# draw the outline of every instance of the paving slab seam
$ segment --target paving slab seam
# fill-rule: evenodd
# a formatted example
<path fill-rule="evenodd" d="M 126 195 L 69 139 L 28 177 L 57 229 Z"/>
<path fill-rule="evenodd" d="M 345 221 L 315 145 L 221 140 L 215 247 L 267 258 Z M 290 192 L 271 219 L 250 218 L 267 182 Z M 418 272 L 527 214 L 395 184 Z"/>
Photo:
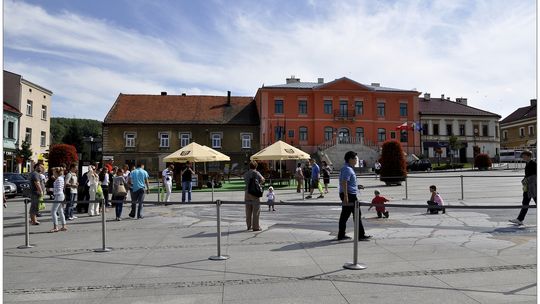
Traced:
<path fill-rule="evenodd" d="M 175 288 L 186 288 L 216 286 L 230 286 L 279 283 L 287 282 L 314 281 L 354 280 L 381 278 L 448 275 L 454 274 L 488 272 L 519 270 L 530 270 L 538 268 L 536 264 L 524 264 L 520 265 L 491 266 L 483 267 L 474 267 L 432 270 L 389 272 L 373 273 L 366 273 L 342 275 L 326 275 L 302 277 L 283 277 L 251 279 L 217 280 L 208 281 L 174 282 L 127 284 L 84 286 L 58 287 L 23 289 L 8 289 L 4 290 L 4 295 L 42 294 L 63 292 L 62 293 L 97 291 L 108 291 L 121 290 L 144 289 Z"/>

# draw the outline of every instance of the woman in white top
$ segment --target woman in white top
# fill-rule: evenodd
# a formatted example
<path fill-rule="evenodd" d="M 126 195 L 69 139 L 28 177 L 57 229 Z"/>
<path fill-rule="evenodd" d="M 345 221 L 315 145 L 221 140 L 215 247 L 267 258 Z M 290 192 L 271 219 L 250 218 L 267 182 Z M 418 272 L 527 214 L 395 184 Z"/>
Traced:
<path fill-rule="evenodd" d="M 53 223 L 53 229 L 49 232 L 67 231 L 66 222 L 64 214 L 62 207 L 62 203 L 65 199 L 64 190 L 65 183 L 64 182 L 64 169 L 61 167 L 53 168 L 53 173 L 55 180 L 53 185 L 54 185 L 53 191 L 54 195 L 54 202 L 51 211 Z M 61 229 L 58 229 L 58 217 L 57 212 L 60 216 L 62 227 Z"/>
<path fill-rule="evenodd" d="M 90 202 L 89 205 L 88 212 L 89 216 L 100 215 L 99 210 L 99 202 L 96 201 L 96 193 L 99 182 L 99 178 L 96 172 L 95 173 L 95 168 L 94 166 L 90 166 L 88 171 L 88 175 L 89 197 Z"/>

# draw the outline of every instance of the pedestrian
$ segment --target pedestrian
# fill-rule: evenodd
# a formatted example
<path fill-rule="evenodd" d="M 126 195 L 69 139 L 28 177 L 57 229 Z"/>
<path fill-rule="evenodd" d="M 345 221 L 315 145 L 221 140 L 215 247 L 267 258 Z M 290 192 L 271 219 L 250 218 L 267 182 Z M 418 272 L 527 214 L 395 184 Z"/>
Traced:
<path fill-rule="evenodd" d="M 427 209 L 427 213 L 432 214 L 438 214 L 439 210 L 442 210 L 442 213 L 445 214 L 444 202 L 442 196 L 437 192 L 437 188 L 435 185 L 431 185 L 429 188 L 431 195 L 430 199 L 426 203 L 431 206 L 435 206 L 437 207 Z"/>
<path fill-rule="evenodd" d="M 126 181 L 129 181 L 129 177 L 131 172 L 129 169 L 129 165 L 127 164 L 126 163 L 123 167 L 123 175 Z M 128 187 L 127 191 L 131 198 L 132 195 L 132 190 L 129 184 L 128 183 Z"/>
<path fill-rule="evenodd" d="M 78 191 L 78 184 L 79 186 L 77 174 L 78 169 L 77 164 L 73 163 L 70 166 L 70 171 L 66 174 L 65 179 L 66 195 L 70 195 L 66 200 L 66 204 L 64 212 L 66 220 L 72 220 L 78 218 L 74 214 L 74 204 L 77 199 Z"/>
<path fill-rule="evenodd" d="M 88 173 L 90 172 L 86 171 L 88 172 L 83 173 L 81 177 L 79 182 L 80 188 L 78 192 L 78 195 L 77 200 L 82 202 L 78 202 L 76 208 L 78 214 L 87 213 L 89 204 L 88 202 L 90 198 L 88 182 Z"/>
<path fill-rule="evenodd" d="M 303 169 L 304 183 L 304 192 L 306 192 L 310 191 L 311 185 L 310 186 L 311 180 L 311 167 L 308 160 L 308 162 L 306 162 Z"/>
<path fill-rule="evenodd" d="M 116 176 L 113 179 L 112 184 L 113 182 L 112 200 L 115 205 L 115 220 L 120 222 L 124 203 L 127 196 L 127 182 L 123 174 L 123 170 L 119 167 L 116 172 Z"/>
<path fill-rule="evenodd" d="M 537 201 L 537 181 L 536 172 L 537 166 L 536 162 L 532 158 L 532 151 L 526 150 L 521 153 L 521 158 L 526 162 L 525 169 L 525 176 L 522 180 L 522 187 L 523 193 L 522 204 L 524 207 L 528 207 L 531 199 L 533 199 L 536 205 Z M 511 222 L 518 225 L 523 225 L 523 222 L 528 211 L 528 208 L 522 208 L 517 218 L 509 220 Z"/>
<path fill-rule="evenodd" d="M 53 229 L 48 232 L 52 233 L 60 231 L 67 231 L 65 215 L 62 209 L 62 204 L 65 199 L 64 190 L 65 186 L 64 175 L 64 168 L 60 167 L 53 168 L 54 183 L 53 186 L 54 202 L 52 205 L 51 212 L 53 224 Z M 63 228 L 58 229 L 58 214 L 60 215 L 60 220 Z"/>
<path fill-rule="evenodd" d="M 256 161 L 251 161 L 249 164 L 249 168 L 250 170 L 245 173 L 243 177 L 246 185 L 245 190 L 245 200 L 247 203 L 245 206 L 247 230 L 260 231 L 262 230 L 259 224 L 260 208 L 260 197 L 253 194 L 249 193 L 249 188 L 250 182 L 254 183 L 258 183 L 260 185 L 264 184 L 265 180 L 263 176 L 256 170 L 258 165 Z"/>
<path fill-rule="evenodd" d="M 191 167 L 191 162 L 187 161 L 185 165 L 185 168 L 181 171 L 182 183 L 182 202 L 184 203 L 186 200 L 186 193 L 187 195 L 188 202 L 191 202 L 192 196 L 191 198 L 192 188 L 192 177 L 195 173 Z"/>
<path fill-rule="evenodd" d="M 101 184 L 105 206 L 107 207 L 111 207 L 112 206 L 109 202 L 109 197 L 108 199 L 109 191 L 110 178 L 109 171 L 109 166 L 104 166 L 100 172 L 99 175 L 99 180 Z"/>
<path fill-rule="evenodd" d="M 137 164 L 136 169 L 131 172 L 128 179 L 128 186 L 132 189 L 132 193 L 131 200 L 132 200 L 131 209 L 129 216 L 132 218 L 143 219 L 143 206 L 145 194 L 145 185 L 146 187 L 146 193 L 149 194 L 149 176 L 146 170 L 144 170 L 144 165 L 140 160 Z"/>
<path fill-rule="evenodd" d="M 96 200 L 96 194 L 99 183 L 99 177 L 97 173 L 95 172 L 96 168 L 92 165 L 90 165 L 87 174 L 87 179 L 88 179 L 87 183 L 89 191 L 89 195 L 88 214 L 90 216 L 95 216 L 100 215 L 99 208 L 99 204 Z"/>
<path fill-rule="evenodd" d="M 377 188 L 374 192 L 375 197 L 373 198 L 371 204 L 373 205 L 369 207 L 368 212 L 374 205 L 376 210 L 378 218 L 382 218 L 383 214 L 385 218 L 389 218 L 389 213 L 385 208 L 384 203 L 389 201 L 388 199 L 383 196 L 380 195 L 380 192 Z"/>
<path fill-rule="evenodd" d="M 274 188 L 271 185 L 268 189 L 267 198 L 268 207 L 268 211 L 276 211 L 274 206 L 276 197 L 275 196 Z"/>
<path fill-rule="evenodd" d="M 301 163 L 298 163 L 295 172 L 295 177 L 297 184 L 297 193 L 300 193 L 301 191 L 302 186 L 304 178 L 303 171 L 301 165 Z"/>
<path fill-rule="evenodd" d="M 45 190 L 41 183 L 40 173 L 44 170 L 43 164 L 38 163 L 34 166 L 34 170 L 30 176 L 30 183 L 31 197 L 30 212 L 29 210 L 31 221 L 30 219 L 32 225 L 38 225 L 41 223 L 37 219 L 40 198 L 45 194 Z"/>
<path fill-rule="evenodd" d="M 380 160 L 376 160 L 374 164 L 375 179 L 377 179 L 377 178 L 380 173 L 380 171 L 382 166 L 380 162 L 378 161 Z"/>
<path fill-rule="evenodd" d="M 166 192 L 165 202 L 167 203 L 170 202 L 170 198 L 172 191 L 172 187 L 174 172 L 174 165 L 170 164 L 167 168 L 163 170 L 162 174 L 164 187 Z"/>
<path fill-rule="evenodd" d="M 319 187 L 320 177 L 320 168 L 317 164 L 314 159 L 310 159 L 309 162 L 311 165 L 311 173 L 310 190 L 310 194 L 305 198 L 308 199 L 312 198 L 313 193 L 316 188 L 320 190 L 320 195 L 316 198 L 324 198 L 322 187 Z"/>
<path fill-rule="evenodd" d="M 371 235 L 366 235 L 361 219 L 361 211 L 359 207 L 359 219 L 354 219 L 354 203 L 358 200 L 357 195 L 358 188 L 357 187 L 356 175 L 353 169 L 357 162 L 356 153 L 352 151 L 348 151 L 344 157 L 345 163 L 340 172 L 339 181 L 339 196 L 342 202 L 342 208 L 339 221 L 339 230 L 337 240 L 346 240 L 352 238 L 346 235 L 346 224 L 351 214 L 353 215 L 353 220 L 358 220 L 358 241 L 366 241 L 370 239 Z"/>
<path fill-rule="evenodd" d="M 331 170 L 330 166 L 325 162 L 327 161 L 322 161 L 322 166 L 321 170 L 323 178 L 324 188 L 324 193 L 327 194 L 328 192 L 328 186 L 330 182 L 330 176 Z"/>

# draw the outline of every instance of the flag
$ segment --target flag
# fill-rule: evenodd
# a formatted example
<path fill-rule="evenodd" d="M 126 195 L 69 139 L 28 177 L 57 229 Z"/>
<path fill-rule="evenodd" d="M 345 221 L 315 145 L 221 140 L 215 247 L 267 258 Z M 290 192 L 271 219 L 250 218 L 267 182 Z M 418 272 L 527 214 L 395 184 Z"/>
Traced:
<path fill-rule="evenodd" d="M 407 130 L 407 122 L 404 122 L 404 123 L 400 125 L 397 127 L 396 126 L 396 130 Z"/>
<path fill-rule="evenodd" d="M 418 132 L 422 132 L 423 130 L 423 128 L 421 122 L 416 122 L 416 129 Z"/>
<path fill-rule="evenodd" d="M 416 122 L 413 122 L 411 125 L 410 129 L 413 131 L 415 130 L 416 126 Z"/>

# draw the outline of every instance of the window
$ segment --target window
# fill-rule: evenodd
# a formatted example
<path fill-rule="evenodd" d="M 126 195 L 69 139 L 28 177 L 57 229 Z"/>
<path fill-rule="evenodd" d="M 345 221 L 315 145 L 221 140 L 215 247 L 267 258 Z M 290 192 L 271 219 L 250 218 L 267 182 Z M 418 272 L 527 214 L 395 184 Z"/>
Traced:
<path fill-rule="evenodd" d="M 276 140 L 280 140 L 283 139 L 285 131 L 284 127 L 282 126 L 276 126 L 275 129 L 275 138 Z"/>
<path fill-rule="evenodd" d="M 13 139 L 15 138 L 15 133 L 14 135 L 15 129 L 15 123 L 11 121 L 9 123 L 8 121 L 7 136 L 8 138 Z"/>
<path fill-rule="evenodd" d="M 241 134 L 242 147 L 243 149 L 247 149 L 251 148 L 251 141 L 252 135 L 250 134 Z"/>
<path fill-rule="evenodd" d="M 395 139 L 396 137 L 396 132 L 394 131 L 390 131 L 390 137 L 391 139 Z"/>
<path fill-rule="evenodd" d="M 300 127 L 299 130 L 299 140 L 302 141 L 307 141 L 308 139 L 308 131 L 307 127 Z"/>
<path fill-rule="evenodd" d="M 298 107 L 299 114 L 307 114 L 307 101 L 305 100 L 301 100 L 298 102 L 299 108 Z"/>
<path fill-rule="evenodd" d="M 459 127 L 459 135 L 461 136 L 465 136 L 465 124 L 460 124 Z"/>
<path fill-rule="evenodd" d="M 508 139 L 508 130 L 507 132 L 506 130 L 502 132 L 503 136 L 503 139 L 506 140 Z"/>
<path fill-rule="evenodd" d="M 404 143 L 408 142 L 408 132 L 405 130 L 401 130 L 400 133 L 400 142 L 404 142 Z"/>
<path fill-rule="evenodd" d="M 26 142 L 30 144 L 31 144 L 32 133 L 32 129 L 30 128 L 26 128 L 25 139 Z"/>
<path fill-rule="evenodd" d="M 333 133 L 333 128 L 331 127 L 325 127 L 324 130 L 324 137 L 325 141 L 327 141 L 331 140 L 333 136 L 332 137 Z"/>
<path fill-rule="evenodd" d="M 169 146 L 169 133 L 167 132 L 160 132 L 159 134 L 160 144 L 159 148 L 168 148 Z"/>
<path fill-rule="evenodd" d="M 275 114 L 283 114 L 283 100 L 275 100 Z"/>
<path fill-rule="evenodd" d="M 400 116 L 407 116 L 408 114 L 407 108 L 407 104 L 405 103 L 400 103 Z"/>
<path fill-rule="evenodd" d="M 289 130 L 288 133 L 288 137 L 290 138 L 294 138 L 294 130 Z"/>
<path fill-rule="evenodd" d="M 324 103 L 324 113 L 327 114 L 332 114 L 332 101 L 330 100 L 325 100 Z"/>
<path fill-rule="evenodd" d="M 222 146 L 222 134 L 220 133 L 212 133 L 211 136 L 212 148 L 221 148 Z"/>
<path fill-rule="evenodd" d="M 191 134 L 189 133 L 181 133 L 179 134 L 180 142 L 180 146 L 183 147 L 187 146 L 190 142 Z"/>
<path fill-rule="evenodd" d="M 355 114 L 358 115 L 363 115 L 363 101 L 356 101 L 355 104 Z"/>
<path fill-rule="evenodd" d="M 383 128 L 379 128 L 378 131 L 378 142 L 382 142 L 386 141 L 386 130 Z"/>
<path fill-rule="evenodd" d="M 383 102 L 378 102 L 377 105 L 377 115 L 381 117 L 384 117 L 385 115 L 385 103 Z"/>
<path fill-rule="evenodd" d="M 422 135 L 428 135 L 428 124 L 423 124 L 422 127 Z"/>
<path fill-rule="evenodd" d="M 347 114 L 348 103 L 347 100 L 340 100 L 340 115 L 342 116 L 346 116 Z"/>
<path fill-rule="evenodd" d="M 42 131 L 41 133 L 40 140 L 40 145 L 41 147 L 45 147 L 46 145 L 46 132 Z"/>
<path fill-rule="evenodd" d="M 47 106 L 43 105 L 42 104 L 41 115 L 41 119 L 43 120 L 47 120 Z"/>
<path fill-rule="evenodd" d="M 136 133 L 125 133 L 125 147 L 131 148 L 135 147 L 135 145 Z"/>
<path fill-rule="evenodd" d="M 437 124 L 433 124 L 433 135 L 439 135 L 439 125 Z"/>
<path fill-rule="evenodd" d="M 530 136 L 534 135 L 534 126 L 530 125 L 532 126 L 528 126 L 528 135 Z"/>
<path fill-rule="evenodd" d="M 487 125 L 483 125 L 482 128 L 482 136 L 488 136 L 488 127 Z"/>
<path fill-rule="evenodd" d="M 29 100 L 27 100 L 26 113 L 27 116 L 32 116 L 33 114 L 33 101 Z"/>
<path fill-rule="evenodd" d="M 524 129 L 522 126 L 519 130 L 519 135 L 520 137 L 524 137 L 525 133 L 524 135 Z"/>
<path fill-rule="evenodd" d="M 445 133 L 449 136 L 453 135 L 452 124 L 447 124 L 446 127 L 446 132 L 448 133 Z"/>
<path fill-rule="evenodd" d="M 364 129 L 363 127 L 360 127 L 356 128 L 356 138 L 359 142 L 363 141 L 364 135 Z"/>

